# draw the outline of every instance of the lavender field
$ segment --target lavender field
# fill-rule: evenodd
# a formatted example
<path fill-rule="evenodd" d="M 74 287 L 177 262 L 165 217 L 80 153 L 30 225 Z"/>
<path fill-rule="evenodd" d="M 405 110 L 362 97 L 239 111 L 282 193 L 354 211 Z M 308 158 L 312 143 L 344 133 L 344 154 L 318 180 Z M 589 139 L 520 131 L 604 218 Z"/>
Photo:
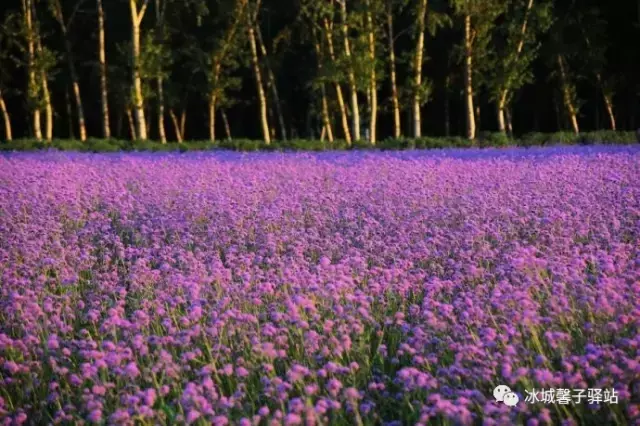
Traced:
<path fill-rule="evenodd" d="M 0 425 L 41 424 L 389 425 L 640 424 L 640 148 L 566 148 L 386 153 L 264 154 L 109 154 L 17 153 L 0 156 Z M 560 390 L 592 389 L 608 390 L 609 399 L 586 398 L 560 401 Z M 502 383 L 520 397 L 515 407 L 495 400 L 492 390 Z M 558 401 L 526 400 L 531 389 L 554 389 Z"/>

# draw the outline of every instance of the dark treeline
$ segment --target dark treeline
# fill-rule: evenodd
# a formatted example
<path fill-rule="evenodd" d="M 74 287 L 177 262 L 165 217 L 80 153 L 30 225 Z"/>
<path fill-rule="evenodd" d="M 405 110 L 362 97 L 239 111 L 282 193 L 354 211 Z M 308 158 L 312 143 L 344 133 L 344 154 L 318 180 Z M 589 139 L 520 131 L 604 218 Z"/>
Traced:
<path fill-rule="evenodd" d="M 0 4 L 0 111 L 3 121 L 0 138 L 31 137 L 38 139 L 98 137 L 164 140 L 252 138 L 261 139 L 313 138 L 374 141 L 389 137 L 433 135 L 461 135 L 474 139 L 481 130 L 514 133 L 636 128 L 640 87 L 640 0 L 87 0 L 3 0 Z"/>

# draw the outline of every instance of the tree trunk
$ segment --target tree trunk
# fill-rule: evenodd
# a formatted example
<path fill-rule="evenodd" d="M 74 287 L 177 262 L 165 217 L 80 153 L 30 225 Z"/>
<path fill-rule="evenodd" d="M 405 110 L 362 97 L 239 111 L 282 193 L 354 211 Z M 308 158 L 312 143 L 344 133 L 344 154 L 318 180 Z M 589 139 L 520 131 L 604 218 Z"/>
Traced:
<path fill-rule="evenodd" d="M 328 139 L 330 143 L 334 143 L 334 136 L 329 113 L 328 102 L 325 87 L 323 83 L 321 87 L 322 105 L 322 113 L 323 125 L 326 130 Z"/>
<path fill-rule="evenodd" d="M 345 55 L 346 59 L 349 64 L 348 71 L 348 79 L 350 88 L 351 96 L 352 120 L 352 126 L 353 138 L 357 141 L 361 139 L 360 130 L 360 120 L 358 99 L 357 92 L 357 88 L 354 69 L 351 63 L 351 51 L 349 39 L 349 30 L 347 20 L 346 0 L 338 0 L 341 7 L 341 15 L 342 25 L 341 25 L 343 36 Z"/>
<path fill-rule="evenodd" d="M 22 6 L 27 34 L 28 74 L 28 83 L 27 92 L 29 100 L 33 109 L 32 114 L 32 122 L 34 137 L 38 140 L 42 140 L 41 115 L 39 93 L 36 76 L 35 45 L 35 37 L 33 25 L 32 8 L 32 0 L 22 0 Z"/>
<path fill-rule="evenodd" d="M 602 93 L 603 98 L 611 130 L 616 131 L 617 129 L 616 121 L 614 112 L 613 108 L 613 104 L 612 97 L 605 89 L 601 73 L 596 73 L 596 78 L 600 89 Z"/>
<path fill-rule="evenodd" d="M 497 109 L 498 115 L 498 119 L 499 131 L 503 133 L 507 132 L 505 121 L 505 109 L 508 97 L 511 90 L 511 73 L 500 92 Z M 526 37 L 526 32 L 528 24 L 528 20 L 535 0 L 529 0 L 527 4 L 523 21 L 520 31 L 520 38 L 516 47 L 515 58 L 515 62 L 517 62 L 519 57 L 523 50 Z"/>
<path fill-rule="evenodd" d="M 505 111 L 507 98 L 508 94 L 508 90 L 506 88 L 501 90 L 498 101 L 497 105 L 497 109 L 498 129 L 501 132 L 505 134 L 506 130 Z"/>
<path fill-rule="evenodd" d="M 604 103 L 605 101 L 605 106 L 609 120 L 611 130 L 616 131 L 617 129 L 616 121 L 613 109 L 613 105 L 612 101 L 611 96 L 603 93 Z"/>
<path fill-rule="evenodd" d="M 508 108 L 505 110 L 506 116 L 507 134 L 511 137 L 513 137 L 513 130 L 512 115 L 511 110 Z"/>
<path fill-rule="evenodd" d="M 169 109 L 169 113 L 174 129 L 174 130 L 178 143 L 182 143 L 183 141 L 183 136 L 178 119 L 173 109 L 171 108 Z"/>
<path fill-rule="evenodd" d="M 466 137 L 470 140 L 475 139 L 476 131 L 476 127 L 474 111 L 473 74 L 473 52 L 471 28 L 471 17 L 468 13 L 465 17 L 464 25 L 465 47 L 464 84 L 464 88 L 466 112 Z"/>
<path fill-rule="evenodd" d="M 445 94 L 444 105 L 445 137 L 449 137 L 451 132 L 450 131 L 451 122 L 450 113 L 450 84 L 451 78 L 448 74 L 445 78 Z"/>
<path fill-rule="evenodd" d="M 147 123 L 145 117 L 143 93 L 142 92 L 142 81 L 140 71 L 140 27 L 148 4 L 148 0 L 145 1 L 140 11 L 137 10 L 136 0 L 130 0 L 130 8 L 132 24 L 132 58 L 133 76 L 133 105 L 135 117 L 136 131 L 136 137 L 133 139 L 143 140 L 147 140 Z"/>
<path fill-rule="evenodd" d="M 388 42 L 389 54 L 390 78 L 391 86 L 392 106 L 394 122 L 394 138 L 400 138 L 402 131 L 400 109 L 398 95 L 396 69 L 395 46 L 393 23 L 393 13 L 390 6 L 387 12 Z"/>
<path fill-rule="evenodd" d="M 158 95 L 157 104 L 158 126 L 158 131 L 160 140 L 162 144 L 166 144 L 167 140 L 166 135 L 164 114 L 165 110 L 164 99 L 163 80 L 160 76 L 157 80 L 157 97 Z"/>
<path fill-rule="evenodd" d="M 1 89 L 0 90 L 0 111 L 3 117 L 5 132 L 5 141 L 12 141 L 13 137 L 12 136 L 12 128 L 11 123 L 10 116 L 7 109 Z"/>
<path fill-rule="evenodd" d="M 216 97 L 217 96 L 213 95 L 210 97 L 209 104 L 209 135 L 210 139 L 212 142 L 216 140 L 215 137 L 216 136 L 215 131 L 215 123 L 216 101 Z"/>
<path fill-rule="evenodd" d="M 70 98 L 69 92 L 65 89 L 65 100 L 67 120 L 68 129 L 69 137 L 70 139 L 75 140 L 75 135 L 73 123 L 73 111 Z"/>
<path fill-rule="evenodd" d="M 233 140 L 232 139 L 231 131 L 229 122 L 225 111 L 221 109 L 221 115 L 223 122 L 224 127 L 228 142 L 229 141 Z"/>
<path fill-rule="evenodd" d="M 577 118 L 577 110 L 574 104 L 569 81 L 568 82 L 568 77 L 564 59 L 561 55 L 557 55 L 557 60 L 560 72 L 561 82 L 562 87 L 563 99 L 568 115 L 572 129 L 576 135 L 579 133 L 579 126 Z"/>
<path fill-rule="evenodd" d="M 287 140 L 287 135 L 284 117 L 281 106 L 281 103 L 276 83 L 276 79 L 270 64 L 268 53 L 261 34 L 260 26 L 256 23 L 256 31 L 257 39 L 261 54 L 264 58 L 267 72 L 267 76 L 275 105 L 275 109 L 279 124 L 282 140 Z"/>
<path fill-rule="evenodd" d="M 136 130 L 135 123 L 132 112 L 131 108 L 128 107 L 126 111 L 127 118 L 128 120 L 129 128 L 131 136 L 131 140 L 136 140 Z"/>
<path fill-rule="evenodd" d="M 428 3 L 427 0 L 420 0 L 420 2 L 417 17 L 418 36 L 414 58 L 413 69 L 414 73 L 413 80 L 414 87 L 413 100 L 413 119 L 414 131 L 413 133 L 415 138 L 420 138 L 421 136 L 422 125 L 421 120 L 421 108 L 422 104 L 421 97 L 422 75 L 422 70 L 425 33 L 425 23 Z"/>
<path fill-rule="evenodd" d="M 367 0 L 367 13 L 366 15 L 368 30 L 369 59 L 371 62 L 371 68 L 369 88 L 370 92 L 370 133 L 369 137 L 371 145 L 375 145 L 377 140 L 377 111 L 378 107 L 377 94 L 377 81 L 375 67 L 376 54 L 375 49 L 375 38 L 373 20 L 371 12 L 370 2 Z"/>
<path fill-rule="evenodd" d="M 554 97 L 553 102 L 556 119 L 556 124 L 558 131 L 562 131 L 564 130 L 563 121 L 561 117 L 561 109 L 559 104 L 560 102 L 556 93 Z"/>
<path fill-rule="evenodd" d="M 344 135 L 348 146 L 351 146 L 352 142 L 351 134 L 348 121 L 347 110 L 342 91 L 340 84 L 337 82 L 335 82 L 335 87 L 337 99 L 341 114 L 341 119 Z M 333 39 L 329 23 L 325 18 L 324 23 L 327 41 L 327 46 L 329 50 L 330 57 L 333 63 L 337 62 L 336 61 L 335 53 L 333 43 Z"/>
<path fill-rule="evenodd" d="M 65 48 L 74 100 L 78 117 L 78 127 L 80 140 L 84 142 L 87 136 L 86 131 L 85 118 L 82 100 L 80 90 L 79 80 L 75 65 L 75 61 L 73 55 L 71 41 L 69 37 L 69 27 L 70 23 L 65 22 L 62 5 L 60 0 L 56 0 L 52 5 L 55 19 L 57 20 L 62 32 Z M 73 20 L 73 14 L 71 18 Z"/>
<path fill-rule="evenodd" d="M 324 81 L 320 86 L 321 93 L 322 113 L 323 126 L 326 128 L 327 135 L 329 142 L 333 143 L 334 139 L 330 116 L 325 84 L 324 85 Z M 317 60 L 317 64 L 318 74 L 322 74 L 323 64 L 323 57 L 320 42 L 317 35 L 317 31 L 313 28 L 312 32 L 314 40 L 314 46 L 316 54 Z"/>
<path fill-rule="evenodd" d="M 252 62 L 258 97 L 260 108 L 260 120 L 264 142 L 269 146 L 271 142 L 270 130 L 268 122 L 268 111 L 267 102 L 264 90 L 262 78 L 258 56 L 256 38 L 254 26 L 254 22 L 250 22 L 248 26 L 249 39 L 251 51 Z"/>
<path fill-rule="evenodd" d="M 45 139 L 49 142 L 51 142 L 53 138 L 53 111 L 48 81 L 48 76 L 45 69 L 42 66 L 40 70 L 41 85 L 44 105 L 45 107 Z M 43 52 L 40 35 L 36 33 L 36 46 L 38 55 L 42 56 Z"/>
<path fill-rule="evenodd" d="M 157 123 L 158 127 L 158 134 L 162 144 L 166 144 L 167 140 L 166 136 L 165 121 L 164 79 L 160 74 L 156 79 L 157 91 L 157 113 L 158 119 Z M 156 21 L 156 25 L 158 29 L 158 33 L 161 41 L 164 42 L 164 34 L 163 25 L 166 2 L 161 5 L 160 0 L 156 0 L 155 3 Z"/>
<path fill-rule="evenodd" d="M 499 103 L 497 107 L 498 131 L 502 133 L 506 133 L 506 126 L 505 111 L 505 107 Z"/>
<path fill-rule="evenodd" d="M 103 137 L 107 139 L 111 137 L 108 100 L 108 94 L 106 54 L 105 41 L 104 18 L 104 14 L 102 0 L 97 0 L 98 18 L 98 43 L 99 63 L 100 85 L 102 116 Z"/>

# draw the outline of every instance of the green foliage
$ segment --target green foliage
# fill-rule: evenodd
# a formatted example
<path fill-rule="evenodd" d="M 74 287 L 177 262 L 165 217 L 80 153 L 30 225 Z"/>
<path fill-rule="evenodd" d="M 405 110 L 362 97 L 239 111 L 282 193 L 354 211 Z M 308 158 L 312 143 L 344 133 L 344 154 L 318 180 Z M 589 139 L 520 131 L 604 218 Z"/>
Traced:
<path fill-rule="evenodd" d="M 506 147 L 512 145 L 514 145 L 514 141 L 507 135 L 503 133 L 499 132 L 480 132 L 478 136 L 478 143 L 480 147 Z"/>
<path fill-rule="evenodd" d="M 488 52 L 483 63 L 478 64 L 491 98 L 495 102 L 501 101 L 504 96 L 504 106 L 510 105 L 514 93 L 528 83 L 533 81 L 532 63 L 537 59 L 539 52 L 539 39 L 550 29 L 552 22 L 552 2 L 548 0 L 533 2 L 529 10 L 529 2 L 511 0 L 506 5 L 504 18 L 501 24 L 496 27 L 491 36 L 491 48 Z"/>
<path fill-rule="evenodd" d="M 381 150 L 442 149 L 453 148 L 469 148 L 473 147 L 486 148 L 499 148 L 511 146 L 525 147 L 555 145 L 632 144 L 637 143 L 635 132 L 617 132 L 606 130 L 583 133 L 577 136 L 572 132 L 540 133 L 529 133 L 518 139 L 512 139 L 499 132 L 491 132 L 481 133 L 475 142 L 462 137 L 389 138 L 379 141 L 375 147 L 364 141 L 356 141 L 350 146 L 343 140 L 337 140 L 332 143 L 325 140 L 294 139 L 285 141 L 274 141 L 269 146 L 260 140 L 240 139 L 216 141 L 189 141 L 182 143 L 172 142 L 165 144 L 153 141 L 134 141 L 111 139 L 88 139 L 85 143 L 78 140 L 55 140 L 51 143 L 29 139 L 22 139 L 9 142 L 0 142 L 0 151 L 33 151 L 51 149 L 63 151 L 92 152 L 114 152 L 127 151 L 150 152 L 174 152 L 207 151 L 219 149 L 243 152 L 270 151 L 290 152 L 301 151 L 319 152 L 323 151 L 364 150 L 374 149 Z"/>

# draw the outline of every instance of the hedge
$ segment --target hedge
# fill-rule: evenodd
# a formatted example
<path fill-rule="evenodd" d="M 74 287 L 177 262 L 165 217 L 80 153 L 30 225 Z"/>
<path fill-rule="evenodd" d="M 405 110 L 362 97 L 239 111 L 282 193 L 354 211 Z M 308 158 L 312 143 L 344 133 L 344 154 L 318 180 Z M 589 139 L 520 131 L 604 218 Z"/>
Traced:
<path fill-rule="evenodd" d="M 358 141 L 350 146 L 343 140 L 331 142 L 318 140 L 298 139 L 283 141 L 275 141 L 268 145 L 261 141 L 244 139 L 213 141 L 189 141 L 182 143 L 171 142 L 166 144 L 150 141 L 134 141 L 111 139 L 89 139 L 85 142 L 61 139 L 48 142 L 30 139 L 22 139 L 9 142 L 0 142 L 0 151 L 32 151 L 54 149 L 64 151 L 97 152 L 144 151 L 150 152 L 167 151 L 177 151 L 181 152 L 213 150 L 220 149 L 246 152 L 255 151 L 319 151 L 365 149 L 396 150 L 421 149 L 511 147 L 523 147 L 561 145 L 626 144 L 640 143 L 635 132 L 596 131 L 577 134 L 568 132 L 548 133 L 530 133 L 516 139 L 512 139 L 501 133 L 482 133 L 473 141 L 459 137 L 432 137 L 385 139 L 373 146 L 363 141 Z"/>

